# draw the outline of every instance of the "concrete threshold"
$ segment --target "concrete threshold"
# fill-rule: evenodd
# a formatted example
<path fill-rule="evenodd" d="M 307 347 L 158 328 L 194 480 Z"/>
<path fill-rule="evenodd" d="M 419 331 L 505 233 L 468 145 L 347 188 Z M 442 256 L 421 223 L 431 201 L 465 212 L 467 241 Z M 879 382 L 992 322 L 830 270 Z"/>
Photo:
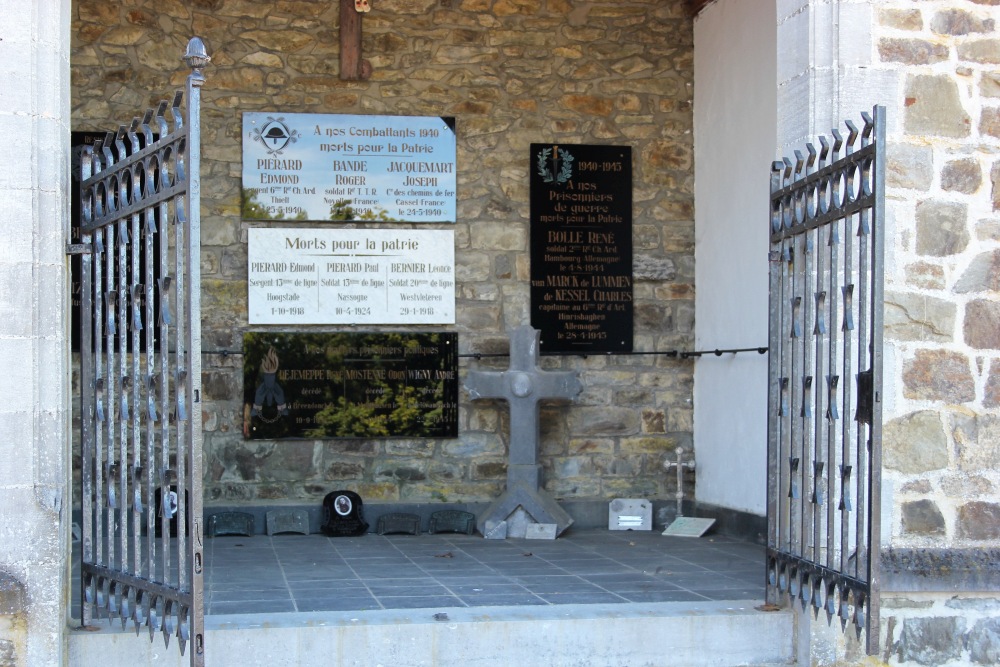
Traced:
<path fill-rule="evenodd" d="M 738 601 L 672 602 L 617 604 L 572 604 L 544 606 L 400 609 L 273 614 L 214 615 L 206 617 L 205 665 L 209 667 L 285 666 L 320 665 L 335 667 L 665 667 L 716 667 L 794 665 L 794 620 L 791 611 L 758 612 L 759 600 Z M 190 659 L 180 655 L 173 637 L 167 649 L 160 634 L 150 642 L 147 630 L 121 629 L 121 624 L 103 622 L 98 630 L 73 630 L 70 634 L 70 665 L 158 665 L 184 667 Z"/>

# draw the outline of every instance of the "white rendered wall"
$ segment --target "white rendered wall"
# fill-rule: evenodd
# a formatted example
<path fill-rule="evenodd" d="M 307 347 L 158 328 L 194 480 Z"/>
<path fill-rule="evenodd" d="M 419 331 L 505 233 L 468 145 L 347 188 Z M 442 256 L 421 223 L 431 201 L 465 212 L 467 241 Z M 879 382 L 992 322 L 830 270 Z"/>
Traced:
<path fill-rule="evenodd" d="M 23 590 L 23 602 L 0 612 L 14 615 L 26 638 L 21 642 L 18 632 L 0 633 L 6 641 L 14 640 L 14 664 L 36 666 L 65 664 L 68 645 L 66 638 L 66 564 L 68 524 L 71 504 L 68 494 L 69 349 L 66 333 L 69 288 L 65 250 L 68 237 L 69 77 L 69 48 L 70 0 L 0 0 L 0 185 L 0 445 L 0 569 Z"/>
<path fill-rule="evenodd" d="M 719 0 L 706 7 L 695 21 L 695 78 L 694 117 L 696 225 L 696 349 L 718 349 L 766 346 L 768 301 L 768 197 L 770 165 L 775 156 L 777 99 L 776 14 L 774 3 L 761 0 Z M 696 491 L 697 501 L 763 515 L 766 509 L 766 440 L 767 356 L 754 353 L 704 357 L 695 362 L 694 435 L 696 462 Z"/>

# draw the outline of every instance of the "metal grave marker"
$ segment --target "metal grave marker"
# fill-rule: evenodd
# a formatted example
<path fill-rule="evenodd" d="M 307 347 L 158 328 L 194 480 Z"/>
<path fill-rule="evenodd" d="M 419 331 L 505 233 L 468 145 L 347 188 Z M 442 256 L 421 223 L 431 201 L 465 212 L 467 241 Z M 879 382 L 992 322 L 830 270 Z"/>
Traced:
<path fill-rule="evenodd" d="M 611 501 L 609 505 L 609 513 L 608 530 L 642 530 L 647 531 L 652 529 L 652 503 L 646 499 L 637 499 L 619 498 Z"/>

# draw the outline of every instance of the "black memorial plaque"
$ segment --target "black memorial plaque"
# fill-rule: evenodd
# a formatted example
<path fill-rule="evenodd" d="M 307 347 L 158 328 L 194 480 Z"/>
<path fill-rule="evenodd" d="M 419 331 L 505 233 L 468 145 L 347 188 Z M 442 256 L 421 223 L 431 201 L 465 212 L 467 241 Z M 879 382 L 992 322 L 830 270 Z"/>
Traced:
<path fill-rule="evenodd" d="M 458 429 L 458 368 L 457 333 L 288 333 L 257 332 L 244 334 L 244 394 L 243 431 L 247 439 L 410 437 L 456 437 Z"/>
<path fill-rule="evenodd" d="M 531 256 L 531 325 L 540 331 L 540 348 L 543 353 L 627 352 L 632 350 L 633 315 L 631 147 L 620 146 L 532 144 L 530 148 Z"/>

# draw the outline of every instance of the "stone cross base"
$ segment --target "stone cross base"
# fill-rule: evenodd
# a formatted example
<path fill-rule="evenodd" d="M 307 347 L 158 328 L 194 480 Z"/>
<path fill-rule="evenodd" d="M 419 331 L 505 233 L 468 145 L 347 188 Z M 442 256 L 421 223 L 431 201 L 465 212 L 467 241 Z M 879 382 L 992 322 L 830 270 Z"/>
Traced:
<path fill-rule="evenodd" d="M 526 537 L 527 525 L 533 523 L 556 525 L 556 537 L 565 531 L 575 521 L 557 503 L 553 498 L 530 482 L 532 478 L 537 480 L 540 475 L 540 466 L 532 465 L 519 466 L 511 465 L 509 471 L 508 489 L 478 517 L 478 529 L 483 535 L 487 535 L 487 524 L 492 526 L 502 521 L 507 521 L 507 537 L 518 538 Z M 518 468 L 529 468 L 533 470 L 515 470 Z"/>

